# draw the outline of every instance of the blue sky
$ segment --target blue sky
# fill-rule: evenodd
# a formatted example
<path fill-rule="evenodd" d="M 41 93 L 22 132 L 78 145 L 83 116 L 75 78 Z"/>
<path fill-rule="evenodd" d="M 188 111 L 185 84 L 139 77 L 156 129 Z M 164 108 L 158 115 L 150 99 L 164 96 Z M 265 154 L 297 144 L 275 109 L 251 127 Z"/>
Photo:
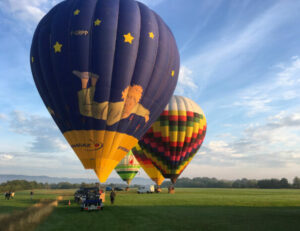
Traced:
<path fill-rule="evenodd" d="M 179 81 L 175 93 L 189 97 L 201 106 L 207 118 L 208 130 L 203 146 L 181 176 L 187 177 L 206 176 L 226 179 L 247 178 L 275 178 L 300 176 L 300 93 L 299 89 L 300 85 L 300 1 L 287 0 L 283 1 L 209 0 L 142 0 L 146 4 L 160 15 L 173 31 L 181 55 L 181 67 Z M 29 64 L 29 53 L 33 32 L 38 22 L 44 14 L 60 1 L 56 0 L 1 0 L 0 5 L 0 158 L 0 174 L 20 174 L 95 178 L 94 173 L 83 169 L 80 163 L 50 117 L 34 85 Z M 111 177 L 117 177 L 114 172 Z M 139 176 L 146 176 L 143 172 Z"/>

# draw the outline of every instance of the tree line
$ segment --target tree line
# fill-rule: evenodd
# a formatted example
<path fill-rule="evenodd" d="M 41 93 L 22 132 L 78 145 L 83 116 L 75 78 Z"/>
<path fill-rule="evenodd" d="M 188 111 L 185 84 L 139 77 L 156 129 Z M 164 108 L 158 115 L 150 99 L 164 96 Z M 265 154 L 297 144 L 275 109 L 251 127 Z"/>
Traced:
<path fill-rule="evenodd" d="M 264 179 L 260 180 L 250 179 L 242 178 L 244 179 L 230 180 L 220 180 L 215 178 L 201 177 L 194 178 L 179 178 L 176 183 L 174 187 L 191 188 L 257 188 L 268 189 L 291 188 L 300 189 L 300 178 L 296 176 L 290 184 L 286 178 L 276 179 Z M 82 187 L 98 187 L 100 183 L 95 183 L 85 184 L 87 183 L 73 184 L 68 182 L 52 183 L 51 184 L 45 183 L 39 183 L 35 181 L 17 180 L 13 180 L 0 184 L 0 192 L 15 191 L 23 190 L 42 189 L 76 189 Z M 100 185 L 103 187 L 108 186 L 115 187 L 117 186 L 124 187 L 127 185 L 117 184 L 110 184 L 108 185 Z M 169 181 L 165 181 L 161 187 L 167 187 L 171 184 Z M 140 185 L 133 185 L 130 187 L 137 187 Z"/>
<path fill-rule="evenodd" d="M 220 180 L 215 178 L 201 177 L 194 178 L 179 178 L 175 185 L 176 187 L 189 188 L 257 188 L 270 189 L 289 188 L 293 188 L 300 189 L 300 178 L 296 176 L 291 184 L 286 178 L 276 179 L 275 178 L 258 180 L 252 179 L 246 179 L 246 178 L 234 180 Z M 167 187 L 171 182 L 164 182 L 161 187 Z"/>
<path fill-rule="evenodd" d="M 0 185 L 0 192 L 15 191 L 23 190 L 42 189 L 74 189 L 82 187 L 95 187 L 99 184 L 95 183 L 88 184 L 84 183 L 78 184 L 73 184 L 68 182 L 52 183 L 51 184 L 45 183 L 39 183 L 35 181 L 17 180 L 11 180 L 13 181 L 8 181 L 1 184 Z"/>
<path fill-rule="evenodd" d="M 107 186 L 109 186 L 112 188 L 116 187 L 120 187 L 124 188 L 127 186 L 124 184 L 112 184 L 114 183 L 108 184 L 101 184 L 101 186 L 98 182 L 92 183 L 83 183 L 85 182 L 79 183 L 71 183 L 67 182 L 51 183 L 52 184 L 46 183 L 39 183 L 35 181 L 17 180 L 11 180 L 13 181 L 8 181 L 4 183 L 0 184 L 0 192 L 11 192 L 23 190 L 42 189 L 76 189 L 88 187 L 99 187 L 103 188 Z M 139 187 L 139 185 L 133 185 L 130 187 Z"/>

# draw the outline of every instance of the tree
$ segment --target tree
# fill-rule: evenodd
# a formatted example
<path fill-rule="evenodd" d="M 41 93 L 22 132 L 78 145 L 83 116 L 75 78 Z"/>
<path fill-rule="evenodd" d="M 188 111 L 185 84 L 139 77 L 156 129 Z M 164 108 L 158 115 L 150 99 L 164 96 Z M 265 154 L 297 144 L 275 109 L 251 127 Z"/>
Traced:
<path fill-rule="evenodd" d="M 293 179 L 293 188 L 295 188 L 300 189 L 300 178 L 296 177 Z"/>
<path fill-rule="evenodd" d="M 286 178 L 282 178 L 280 181 L 280 188 L 290 188 L 290 186 L 287 179 Z"/>

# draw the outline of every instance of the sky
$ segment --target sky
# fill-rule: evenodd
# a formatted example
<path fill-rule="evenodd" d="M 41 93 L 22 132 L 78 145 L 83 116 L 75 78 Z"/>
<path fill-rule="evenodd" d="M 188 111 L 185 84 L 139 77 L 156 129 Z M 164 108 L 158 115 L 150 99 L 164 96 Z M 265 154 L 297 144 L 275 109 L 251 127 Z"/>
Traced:
<path fill-rule="evenodd" d="M 239 0 L 141 0 L 160 15 L 173 32 L 180 52 L 181 64 L 179 78 L 175 94 L 185 96 L 195 101 L 204 111 L 207 121 L 207 133 L 202 147 L 180 177 L 215 177 L 221 179 L 232 179 L 245 178 L 256 179 L 285 177 L 291 180 L 296 176 L 300 176 L 300 90 L 300 13 L 300 1 L 288 0 Z M 57 128 L 45 107 L 36 89 L 30 69 L 29 56 L 33 33 L 39 21 L 60 0 L 0 0 L 0 174 L 45 175 L 59 177 L 77 177 L 96 178 L 92 170 L 84 170 L 79 160 Z M 142 170 L 138 176 L 147 177 Z M 110 177 L 118 177 L 114 171 Z"/>

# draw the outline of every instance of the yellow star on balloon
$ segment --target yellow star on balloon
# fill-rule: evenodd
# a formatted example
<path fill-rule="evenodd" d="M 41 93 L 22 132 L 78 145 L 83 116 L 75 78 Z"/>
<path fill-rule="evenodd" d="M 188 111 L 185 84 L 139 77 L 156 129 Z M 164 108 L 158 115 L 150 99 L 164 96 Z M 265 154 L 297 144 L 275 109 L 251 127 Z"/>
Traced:
<path fill-rule="evenodd" d="M 34 61 L 34 57 L 32 55 L 31 60 L 32 64 Z"/>
<path fill-rule="evenodd" d="M 171 76 L 174 77 L 175 73 L 174 69 L 173 71 L 172 69 Z"/>
<path fill-rule="evenodd" d="M 127 33 L 129 34 L 125 34 L 123 35 L 125 40 L 124 41 L 124 42 L 128 42 L 128 43 L 132 44 L 132 40 L 135 38 L 130 34 L 132 33 Z"/>
<path fill-rule="evenodd" d="M 55 42 L 57 43 L 53 46 L 55 53 L 60 52 L 61 52 L 62 44 L 59 43 L 59 42 Z"/>
<path fill-rule="evenodd" d="M 101 20 L 98 19 L 94 21 L 94 25 L 97 26 L 99 26 L 101 24 Z"/>
<path fill-rule="evenodd" d="M 149 32 L 149 37 L 152 39 L 154 39 L 154 33 L 153 32 Z"/>
<path fill-rule="evenodd" d="M 74 11 L 74 15 L 78 15 L 80 11 L 81 10 L 77 9 Z"/>

